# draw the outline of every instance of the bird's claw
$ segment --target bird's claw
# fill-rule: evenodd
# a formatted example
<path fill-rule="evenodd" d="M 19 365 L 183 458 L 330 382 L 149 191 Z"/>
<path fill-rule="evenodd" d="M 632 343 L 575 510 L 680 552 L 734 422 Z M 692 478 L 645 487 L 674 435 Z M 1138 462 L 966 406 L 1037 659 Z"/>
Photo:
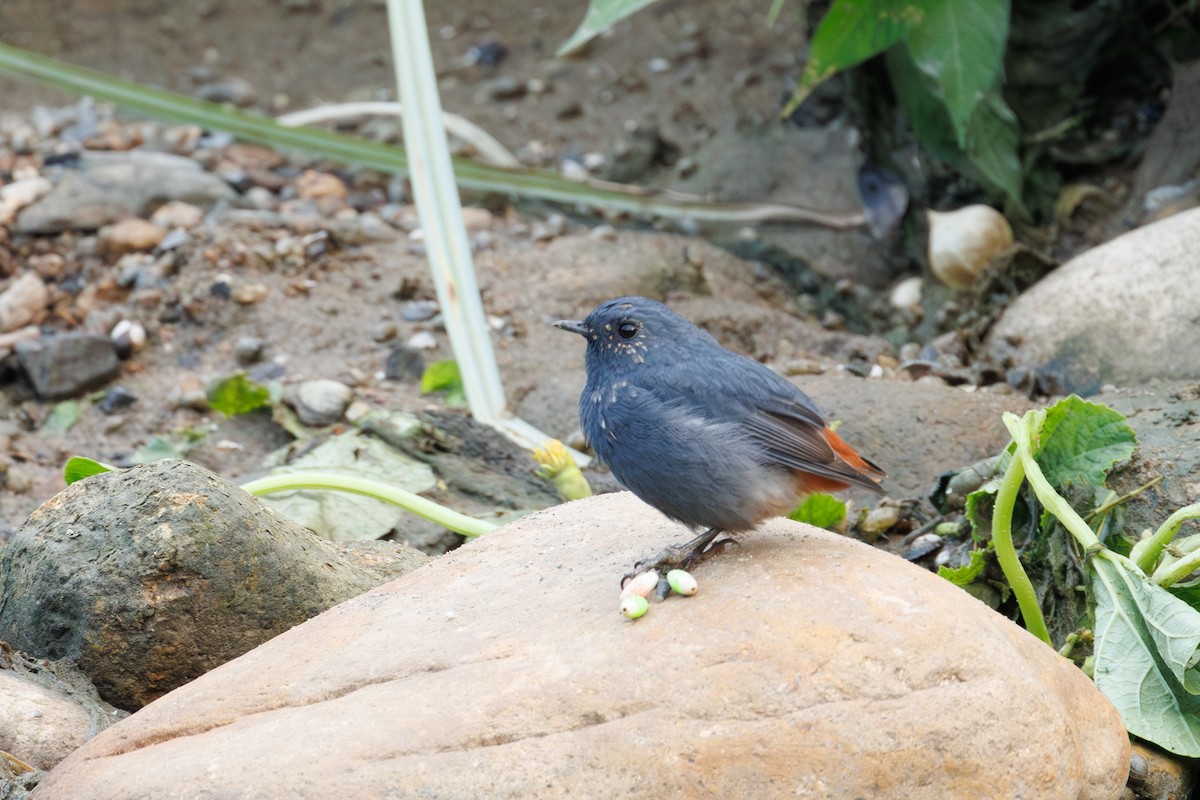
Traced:
<path fill-rule="evenodd" d="M 726 535 L 718 539 L 704 543 L 696 547 L 688 547 L 691 543 L 666 547 L 654 556 L 636 562 L 632 571 L 624 575 L 621 580 L 621 588 L 629 580 L 648 571 L 656 571 L 659 575 L 659 582 L 655 592 L 656 597 L 663 600 L 670 591 L 665 575 L 672 569 L 690 570 L 694 566 L 723 551 L 731 545 L 739 545 L 733 537 Z"/>

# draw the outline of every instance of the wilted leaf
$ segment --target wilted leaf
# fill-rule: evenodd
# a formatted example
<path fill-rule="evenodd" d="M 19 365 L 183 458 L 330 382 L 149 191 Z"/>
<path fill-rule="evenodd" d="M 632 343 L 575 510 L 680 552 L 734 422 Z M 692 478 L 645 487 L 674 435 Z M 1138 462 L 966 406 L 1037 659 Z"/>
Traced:
<path fill-rule="evenodd" d="M 1119 711 L 1129 731 L 1181 756 L 1200 757 L 1200 672 L 1200 613 L 1161 587 L 1153 585 L 1126 559 L 1106 552 L 1092 561 L 1091 582 L 1095 603 L 1095 683 Z"/>
<path fill-rule="evenodd" d="M 79 417 L 79 407 L 77 401 L 68 400 L 57 403 L 45 420 L 42 427 L 43 432 L 54 434 L 65 434 L 75 425 Z"/>
<path fill-rule="evenodd" d="M 967 586 L 976 580 L 983 571 L 986 564 L 986 555 L 990 548 L 977 548 L 970 551 L 968 564 L 957 567 L 938 566 L 938 575 L 959 586 Z"/>
<path fill-rule="evenodd" d="M 323 538 L 340 542 L 376 539 L 390 531 L 406 515 L 403 509 L 378 499 L 345 492 L 306 490 L 270 494 L 262 500 Z M 380 480 L 414 493 L 426 492 L 437 484 L 431 468 L 400 453 L 374 437 L 354 431 L 333 437 L 288 465 L 270 470 L 269 475 L 321 471 L 341 473 Z"/>
<path fill-rule="evenodd" d="M 137 451 L 132 460 L 135 464 L 143 464 L 166 458 L 184 459 L 192 443 L 176 441 L 163 437 L 153 437 Z"/>

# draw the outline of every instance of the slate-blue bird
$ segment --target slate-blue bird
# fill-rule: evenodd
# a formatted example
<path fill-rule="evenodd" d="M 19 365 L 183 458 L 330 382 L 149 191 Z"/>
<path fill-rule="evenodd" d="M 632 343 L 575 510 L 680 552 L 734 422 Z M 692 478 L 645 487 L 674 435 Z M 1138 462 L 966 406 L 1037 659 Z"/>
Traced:
<path fill-rule="evenodd" d="M 750 530 L 764 519 L 790 512 L 804 493 L 838 491 L 854 485 L 876 490 L 885 473 L 827 427 L 823 413 L 803 392 L 762 364 L 723 348 L 712 336 L 662 304 L 643 297 L 628 296 L 604 302 L 581 321 L 558 321 L 555 326 L 586 338 L 586 384 L 578 404 L 582 430 L 597 455 L 622 485 L 669 517 L 703 533 L 685 544 L 669 547 L 636 565 L 634 572 L 688 565 L 722 547 L 729 539 L 715 541 L 720 534 Z"/>

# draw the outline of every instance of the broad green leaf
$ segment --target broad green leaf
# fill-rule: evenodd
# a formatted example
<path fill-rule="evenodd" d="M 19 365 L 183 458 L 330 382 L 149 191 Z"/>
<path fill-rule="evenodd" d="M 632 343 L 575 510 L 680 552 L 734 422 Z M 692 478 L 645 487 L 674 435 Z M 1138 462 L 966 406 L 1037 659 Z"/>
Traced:
<path fill-rule="evenodd" d="M 1024 176 L 1018 153 L 1020 137 L 1016 116 L 1006 104 L 998 88 L 993 88 L 975 108 L 967 124 L 967 141 L 965 153 L 969 162 L 982 178 L 985 184 L 1003 192 L 1009 200 L 1023 210 L 1022 191 Z"/>
<path fill-rule="evenodd" d="M 1095 683 L 1119 711 L 1129 731 L 1181 756 L 1200 757 L 1200 672 L 1196 667 L 1200 656 L 1200 613 L 1162 588 L 1154 585 L 1128 560 L 1106 551 L 1092 561 L 1091 586 L 1096 602 L 1094 631 Z"/>
<path fill-rule="evenodd" d="M 561 45 L 556 54 L 559 58 L 573 53 L 593 38 L 626 17 L 651 4 L 655 0 L 591 0 L 583 21 L 567 42 Z"/>
<path fill-rule="evenodd" d="M 446 393 L 446 401 L 449 406 L 464 406 L 466 402 L 463 383 L 457 362 L 453 360 L 444 360 L 429 364 L 422 375 L 420 388 L 423 394 L 442 391 Z"/>
<path fill-rule="evenodd" d="M 64 466 L 64 482 L 69 485 L 90 476 L 112 471 L 113 467 L 91 459 L 77 456 L 69 459 Z"/>
<path fill-rule="evenodd" d="M 938 575 L 958 586 L 967 586 L 976 580 L 982 573 L 986 564 L 986 555 L 991 547 L 971 549 L 968 564 L 957 567 L 938 566 Z"/>
<path fill-rule="evenodd" d="M 54 434 L 65 434 L 75 425 L 79 418 L 79 404 L 73 400 L 68 400 L 57 403 L 45 420 L 42 427 L 43 432 Z"/>
<path fill-rule="evenodd" d="M 928 6 L 938 4 L 946 0 L 835 0 L 819 24 L 810 41 L 808 59 L 804 70 L 791 98 L 781 113 L 782 118 L 789 116 L 819 84 L 836 74 L 887 50 L 902 39 L 910 30 L 922 22 Z"/>
<path fill-rule="evenodd" d="M 819 493 L 809 495 L 795 510 L 788 514 L 788 519 L 809 524 L 830 530 L 839 530 L 846 517 L 846 504 L 831 495 Z"/>
<path fill-rule="evenodd" d="M 208 388 L 207 395 L 210 406 L 215 410 L 229 416 L 234 416 L 250 412 L 269 405 L 271 398 L 270 389 L 251 380 L 243 373 L 238 373 L 229 377 L 217 381 Z"/>
<path fill-rule="evenodd" d="M 1019 137 L 1015 117 L 1005 104 L 997 89 L 992 89 L 977 106 L 968 123 L 966 148 L 960 147 L 949 113 L 935 86 L 913 61 L 907 47 L 896 47 L 887 51 L 886 56 L 889 77 L 921 147 L 932 155 L 991 190 L 1006 195 L 1009 200 L 1023 208 L 1021 198 L 1023 175 L 1017 151 Z"/>
<path fill-rule="evenodd" d="M 1007 38 L 1010 12 L 1009 0 L 975 0 L 969 4 L 956 0 L 935 0 L 926 4 L 926 12 L 920 24 L 912 27 L 904 38 L 912 60 L 931 83 L 947 111 L 960 149 L 968 148 L 968 124 L 985 95 L 1000 84 L 1003 72 L 1003 56 Z"/>
<path fill-rule="evenodd" d="M 1131 458 L 1137 438 L 1120 413 L 1102 404 L 1092 403 L 1072 395 L 1048 409 L 1041 433 L 1041 445 L 1036 457 L 1048 481 L 1058 489 L 1074 486 L 1102 487 L 1108 472 L 1114 465 Z"/>

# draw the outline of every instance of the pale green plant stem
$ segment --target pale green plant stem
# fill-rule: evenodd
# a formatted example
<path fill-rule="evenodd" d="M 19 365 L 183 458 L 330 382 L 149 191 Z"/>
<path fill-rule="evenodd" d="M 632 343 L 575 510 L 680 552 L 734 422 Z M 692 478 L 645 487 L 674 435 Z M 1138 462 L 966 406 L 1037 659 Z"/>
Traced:
<path fill-rule="evenodd" d="M 1023 462 L 1027 478 L 1036 496 L 1046 510 L 1052 513 L 1088 554 L 1094 554 L 1103 547 L 1095 533 L 1069 503 L 1056 492 L 1044 475 L 1034 457 L 1034 438 L 1040 431 L 1045 418 L 1045 410 L 1027 412 L 1023 419 L 1007 411 L 1004 415 L 1004 423 L 1017 444 L 1016 454 Z"/>
<path fill-rule="evenodd" d="M 1163 550 L 1175 537 L 1183 522 L 1200 517 L 1200 504 L 1192 504 L 1176 511 L 1150 536 L 1137 542 L 1130 553 L 1130 559 L 1145 573 L 1149 575 L 1153 572 Z M 1170 567 L 1172 572 L 1177 565 L 1188 559 L 1184 559 Z M 1163 585 L 1160 580 L 1156 576 L 1155 581 Z M 1170 583 L 1177 582 L 1177 578 Z"/>
<path fill-rule="evenodd" d="M 995 501 L 992 519 L 992 541 L 998 562 L 1016 598 L 1026 629 L 1052 647 L 1052 642 L 1033 586 L 1021 563 L 1013 543 L 1012 532 L 1012 517 L 1018 493 L 1025 476 L 1025 468 L 1021 459 L 1014 456 L 1011 460 L 1000 484 Z"/>
<path fill-rule="evenodd" d="M 461 514 L 413 493 L 379 481 L 336 473 L 317 471 L 306 471 L 269 476 L 251 481 L 241 485 L 242 489 L 257 496 L 279 492 L 309 489 L 343 491 L 362 495 L 393 504 L 468 537 L 476 537 L 495 529 L 495 524 Z"/>

